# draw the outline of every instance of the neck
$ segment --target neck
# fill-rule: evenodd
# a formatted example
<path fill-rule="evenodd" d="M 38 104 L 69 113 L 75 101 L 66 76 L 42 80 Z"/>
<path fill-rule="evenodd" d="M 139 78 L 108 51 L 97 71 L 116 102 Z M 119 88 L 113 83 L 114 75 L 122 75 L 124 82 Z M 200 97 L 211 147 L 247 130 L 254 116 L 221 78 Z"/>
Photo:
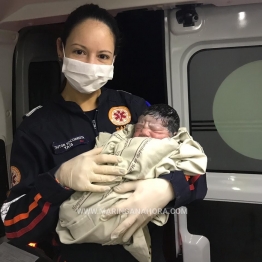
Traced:
<path fill-rule="evenodd" d="M 71 101 L 76 103 L 80 106 L 83 111 L 90 111 L 96 109 L 98 105 L 98 97 L 99 97 L 101 93 L 101 89 L 98 90 L 90 94 L 84 94 L 79 92 L 73 88 L 71 86 L 67 80 L 67 83 L 62 93 L 63 94 L 61 94 L 65 101 Z"/>

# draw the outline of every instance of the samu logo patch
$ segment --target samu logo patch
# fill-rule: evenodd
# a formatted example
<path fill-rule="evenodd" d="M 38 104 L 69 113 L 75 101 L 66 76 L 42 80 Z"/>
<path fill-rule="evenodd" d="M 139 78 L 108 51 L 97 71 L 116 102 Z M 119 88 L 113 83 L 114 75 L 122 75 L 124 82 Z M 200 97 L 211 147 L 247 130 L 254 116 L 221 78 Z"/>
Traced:
<path fill-rule="evenodd" d="M 60 154 L 66 152 L 72 148 L 77 146 L 87 144 L 89 141 L 83 136 L 79 136 L 74 138 L 73 138 L 66 142 L 62 143 L 53 142 L 52 145 L 53 152 L 56 154 Z"/>
<path fill-rule="evenodd" d="M 131 119 L 131 114 L 128 108 L 124 106 L 121 106 L 117 107 L 113 107 L 109 110 L 108 115 L 109 118 L 112 123 L 117 126 L 124 126 L 129 123 L 130 123 Z"/>
<path fill-rule="evenodd" d="M 15 186 L 16 185 L 20 182 L 21 178 L 21 174 L 18 168 L 14 166 L 12 166 L 10 167 L 11 171 L 11 187 Z"/>

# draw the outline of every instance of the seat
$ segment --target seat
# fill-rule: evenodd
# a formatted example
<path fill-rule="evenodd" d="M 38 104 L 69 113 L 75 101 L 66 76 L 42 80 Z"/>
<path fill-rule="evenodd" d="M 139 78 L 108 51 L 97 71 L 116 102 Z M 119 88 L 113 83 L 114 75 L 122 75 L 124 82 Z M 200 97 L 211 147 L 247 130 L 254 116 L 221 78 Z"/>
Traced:
<path fill-rule="evenodd" d="M 47 100 L 49 100 L 53 96 L 59 93 L 61 85 L 61 66 L 59 63 L 56 50 L 56 40 L 59 36 L 61 30 L 62 24 L 55 24 L 53 25 L 43 25 L 24 28 L 19 32 L 19 36 L 14 55 L 14 78 L 15 80 L 13 86 L 13 104 L 16 108 L 13 111 L 15 115 L 13 130 L 14 132 L 22 121 L 24 115 Z"/>
<path fill-rule="evenodd" d="M 210 245 L 209 241 L 206 237 L 199 235 L 194 235 L 189 233 L 187 227 L 187 208 L 185 207 L 180 207 L 177 211 L 177 222 L 180 240 L 181 242 L 183 258 L 183 262 L 210 262 Z"/>

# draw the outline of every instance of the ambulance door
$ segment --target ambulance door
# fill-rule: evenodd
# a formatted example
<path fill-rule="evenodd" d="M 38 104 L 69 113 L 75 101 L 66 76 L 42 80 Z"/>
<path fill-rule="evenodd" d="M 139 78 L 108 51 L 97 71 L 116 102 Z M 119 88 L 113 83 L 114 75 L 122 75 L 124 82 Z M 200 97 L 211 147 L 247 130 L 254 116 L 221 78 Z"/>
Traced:
<path fill-rule="evenodd" d="M 166 30 L 168 95 L 169 103 L 178 110 L 181 120 L 181 125 L 187 127 L 194 139 L 202 145 L 208 158 L 207 175 L 208 192 L 204 202 L 194 203 L 188 206 L 188 229 L 191 234 L 203 235 L 210 240 L 211 262 L 261 262 L 262 252 L 262 152 L 262 24 L 261 16 L 262 8 L 260 4 L 227 7 L 201 6 L 195 7 L 196 15 L 192 24 L 187 20 L 187 11 L 181 19 L 181 8 L 166 11 Z"/>
<path fill-rule="evenodd" d="M 17 35 L 15 32 L 0 30 L 0 53 L 1 63 L 0 78 L 0 207 L 6 198 L 6 195 L 9 188 L 9 183 L 12 182 L 8 180 L 8 173 L 7 160 L 10 155 L 12 140 L 12 64 L 13 52 L 17 39 Z M 3 225 L 0 219 L 0 238 L 5 235 Z"/>

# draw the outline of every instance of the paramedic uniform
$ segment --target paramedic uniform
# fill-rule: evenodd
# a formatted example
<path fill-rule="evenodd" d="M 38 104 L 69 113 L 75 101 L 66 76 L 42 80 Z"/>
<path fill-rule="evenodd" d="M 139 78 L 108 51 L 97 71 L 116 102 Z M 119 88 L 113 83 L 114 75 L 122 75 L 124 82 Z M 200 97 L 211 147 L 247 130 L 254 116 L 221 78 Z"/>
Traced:
<path fill-rule="evenodd" d="M 98 102 L 98 106 L 96 110 L 86 113 L 75 102 L 65 101 L 61 95 L 36 110 L 32 110 L 17 129 L 14 138 L 10 161 L 13 186 L 8 197 L 1 209 L 1 217 L 4 222 L 7 238 L 18 244 L 26 244 L 30 242 L 40 242 L 48 238 L 55 229 L 58 219 L 59 206 L 73 194 L 73 190 L 63 187 L 55 180 L 54 175 L 61 164 L 70 159 L 93 148 L 95 144 L 95 138 L 99 132 L 107 132 L 112 133 L 130 123 L 136 123 L 139 116 L 147 106 L 145 100 L 141 98 L 122 91 L 109 90 L 103 87 Z M 136 260 L 120 245 L 104 247 L 98 244 L 61 245 L 63 261 L 71 262 L 91 261 L 121 261 L 130 262 Z M 203 199 L 207 191 L 205 178 L 199 179 L 195 185 L 197 190 L 193 192 L 189 190 L 189 185 L 182 172 L 176 171 L 162 177 L 169 180 L 173 186 L 176 198 L 171 204 L 176 207 L 186 204 L 198 198 Z M 162 253 L 161 248 L 154 253 Z M 154 234 L 158 234 L 158 230 L 154 230 Z"/>

